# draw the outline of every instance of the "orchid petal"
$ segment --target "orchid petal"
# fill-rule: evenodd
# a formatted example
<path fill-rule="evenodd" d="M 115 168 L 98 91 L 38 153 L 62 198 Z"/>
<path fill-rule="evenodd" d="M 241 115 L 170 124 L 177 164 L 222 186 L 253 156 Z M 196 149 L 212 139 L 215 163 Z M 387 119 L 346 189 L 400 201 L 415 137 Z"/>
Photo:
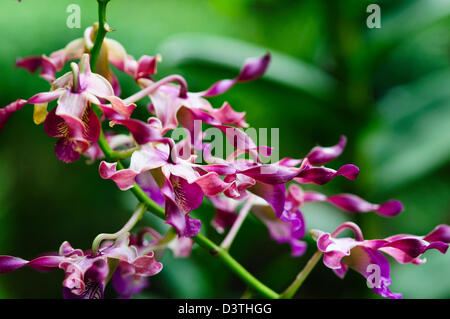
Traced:
<path fill-rule="evenodd" d="M 21 109 L 27 102 L 28 101 L 21 99 L 19 99 L 14 102 L 11 103 L 5 107 L 1 109 L 0 110 L 0 131 L 1 131 L 11 115 L 15 112 Z"/>
<path fill-rule="evenodd" d="M 332 160 L 341 155 L 346 144 L 347 140 L 345 136 L 341 136 L 338 144 L 334 146 L 330 147 L 324 147 L 316 146 L 310 151 L 306 157 L 312 165 L 321 165 L 326 163 Z"/>
<path fill-rule="evenodd" d="M 294 180 L 300 183 L 313 183 L 318 185 L 322 185 L 327 183 L 337 176 L 343 176 L 348 179 L 353 180 L 358 176 L 359 172 L 359 168 L 350 164 L 348 164 L 343 166 L 336 171 L 332 169 L 324 167 L 314 167 L 305 169 L 301 171 L 297 178 L 294 178 Z"/>
<path fill-rule="evenodd" d="M 271 57 L 269 53 L 260 58 L 250 58 L 245 61 L 243 66 L 238 76 L 234 79 L 230 80 L 228 79 L 219 81 L 214 84 L 207 90 L 201 93 L 206 97 L 210 97 L 222 94 L 227 91 L 233 87 L 235 83 L 242 82 L 251 81 L 256 79 L 264 74 L 270 62 Z"/>
<path fill-rule="evenodd" d="M 162 135 L 158 129 L 150 125 L 138 120 L 132 119 L 116 119 L 111 122 L 112 127 L 117 124 L 126 126 L 127 128 L 133 136 L 135 140 L 139 145 L 143 145 L 148 143 L 162 140 Z"/>
<path fill-rule="evenodd" d="M 74 162 L 78 160 L 81 154 L 88 150 L 89 146 L 89 143 L 83 140 L 72 139 L 63 137 L 56 142 L 55 147 L 55 154 L 59 160 L 63 162 L 68 163 Z"/>
<path fill-rule="evenodd" d="M 10 272 L 20 268 L 28 264 L 28 261 L 20 258 L 9 256 L 0 256 L 0 274 L 2 274 Z"/>
<path fill-rule="evenodd" d="M 285 204 L 285 184 L 278 184 L 274 185 L 257 182 L 254 186 L 250 187 L 248 190 L 253 193 L 267 201 L 273 209 L 277 217 L 278 217 L 283 213 Z"/>

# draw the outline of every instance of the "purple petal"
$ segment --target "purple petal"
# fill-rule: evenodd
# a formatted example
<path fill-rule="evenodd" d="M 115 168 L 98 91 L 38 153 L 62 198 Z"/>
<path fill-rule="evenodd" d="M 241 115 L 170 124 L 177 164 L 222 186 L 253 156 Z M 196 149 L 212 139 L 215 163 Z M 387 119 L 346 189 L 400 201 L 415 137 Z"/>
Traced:
<path fill-rule="evenodd" d="M 211 97 L 215 96 L 220 95 L 232 88 L 237 81 L 234 79 L 226 79 L 217 82 L 214 84 L 207 90 L 202 94 L 205 97 Z"/>
<path fill-rule="evenodd" d="M 164 205 L 164 198 L 154 178 L 151 173 L 147 171 L 136 176 L 135 180 L 136 182 L 149 197 L 159 205 L 162 206 Z"/>
<path fill-rule="evenodd" d="M 242 69 L 237 79 L 238 82 L 250 81 L 254 80 L 258 78 L 264 74 L 270 62 L 271 58 L 270 53 L 268 53 L 261 58 L 250 58 L 245 61 Z"/>
<path fill-rule="evenodd" d="M 228 79 L 219 81 L 214 84 L 207 90 L 201 93 L 206 97 L 210 97 L 222 94 L 227 91 L 233 87 L 235 83 L 240 82 L 252 81 L 264 74 L 270 62 L 271 58 L 269 52 L 261 58 L 250 58 L 245 61 L 240 73 L 237 78 L 233 79 Z"/>
<path fill-rule="evenodd" d="M 0 131 L 1 131 L 9 118 L 13 113 L 21 109 L 27 102 L 28 101 L 21 99 L 19 99 L 12 103 L 11 103 L 0 110 Z"/>
<path fill-rule="evenodd" d="M 136 176 L 146 171 L 160 167 L 167 163 L 168 154 L 152 147 L 143 147 L 141 150 L 135 151 L 131 157 L 130 168 L 117 171 L 116 167 L 117 163 L 108 163 L 103 160 L 100 164 L 99 170 L 100 176 L 104 179 L 112 179 L 122 191 L 133 187 Z"/>
<path fill-rule="evenodd" d="M 306 250 L 306 243 L 299 240 L 298 239 L 302 237 L 298 237 L 299 233 L 296 229 L 296 224 L 292 222 L 296 218 L 286 218 L 285 217 L 286 221 L 279 219 L 275 214 L 273 210 L 270 206 L 259 205 L 255 205 L 252 209 L 252 213 L 256 216 L 265 224 L 269 231 L 271 238 L 280 243 L 288 243 L 291 245 L 292 253 L 292 257 L 298 257 L 304 254 Z"/>
<path fill-rule="evenodd" d="M 56 109 L 52 109 L 48 114 L 45 120 L 44 125 L 44 130 L 47 135 L 51 137 L 65 137 L 69 135 L 69 129 L 63 118 L 56 115 Z"/>
<path fill-rule="evenodd" d="M 423 254 L 426 250 L 435 249 L 445 254 L 448 248 L 448 244 L 441 242 L 435 242 L 429 243 L 425 241 L 418 238 L 405 238 L 387 243 L 378 249 L 392 256 L 397 262 L 402 263 L 411 263 L 409 262 L 417 263 L 416 258 Z"/>
<path fill-rule="evenodd" d="M 443 224 L 438 226 L 434 229 L 434 230 L 424 237 L 423 239 L 429 242 L 431 242 L 440 241 L 446 243 L 450 243 L 450 226 L 448 225 Z"/>
<path fill-rule="evenodd" d="M 10 272 L 20 268 L 28 264 L 28 261 L 25 260 L 20 258 L 9 256 L 0 256 L 0 274 L 2 274 Z"/>
<path fill-rule="evenodd" d="M 228 183 L 222 180 L 219 175 L 215 172 L 211 172 L 199 177 L 195 182 L 196 184 L 200 186 L 203 192 L 206 196 L 216 196 L 228 189 L 231 185 L 231 183 Z"/>
<path fill-rule="evenodd" d="M 179 236 L 191 237 L 196 235 L 199 233 L 201 226 L 201 221 L 191 218 L 183 212 L 175 202 L 175 201 L 165 195 L 166 202 L 165 200 L 166 216 L 167 216 L 166 223 L 170 225 L 176 229 Z"/>
<path fill-rule="evenodd" d="M 23 68 L 32 73 L 36 72 L 39 67 L 41 66 L 42 62 L 42 57 L 40 56 L 32 56 L 30 57 L 22 58 L 18 58 L 15 63 L 16 67 Z"/>
<path fill-rule="evenodd" d="M 355 180 L 359 173 L 359 168 L 351 164 L 348 164 L 343 166 L 336 171 L 332 169 L 324 167 L 315 167 L 304 169 L 298 176 L 295 180 L 300 183 L 313 183 L 318 185 L 322 185 L 327 183 L 337 176 L 343 176 L 351 180 Z"/>
<path fill-rule="evenodd" d="M 273 209 L 277 217 L 278 217 L 283 213 L 285 204 L 285 184 L 280 184 L 272 185 L 258 182 L 247 190 L 261 197 L 268 202 Z"/>
<path fill-rule="evenodd" d="M 159 261 L 158 263 L 154 257 L 154 253 L 152 252 L 144 256 L 141 256 L 135 259 L 132 264 L 134 266 L 136 275 L 145 276 L 152 276 L 157 274 L 162 270 L 163 266 Z"/>
<path fill-rule="evenodd" d="M 379 205 L 379 207 L 375 210 L 381 215 L 388 216 L 390 217 L 395 216 L 399 214 L 403 211 L 403 207 L 402 203 L 396 200 L 391 200 Z"/>
<path fill-rule="evenodd" d="M 29 266 L 34 269 L 40 271 L 48 271 L 58 267 L 60 263 L 64 260 L 64 257 L 56 255 L 46 255 L 44 256 L 38 257 L 29 262 L 28 266 Z"/>
<path fill-rule="evenodd" d="M 61 90 L 57 90 L 48 92 L 39 93 L 35 95 L 28 100 L 28 103 L 33 104 L 40 104 L 47 103 L 56 99 L 60 97 L 64 91 L 60 89 Z"/>
<path fill-rule="evenodd" d="M 258 181 L 268 184 L 283 184 L 288 182 L 298 175 L 298 169 L 292 169 L 288 167 L 276 165 L 260 165 L 255 167 L 244 170 L 238 171 L 240 173 L 253 178 Z"/>
<path fill-rule="evenodd" d="M 186 179 L 171 175 L 169 180 L 170 180 L 175 198 L 175 200 L 178 205 L 186 214 L 197 208 L 201 205 L 203 198 L 203 192 L 200 186 L 194 183 L 190 184 Z"/>
<path fill-rule="evenodd" d="M 97 142 L 99 138 L 100 134 L 101 126 L 99 118 L 97 116 L 93 110 L 92 107 L 88 106 L 82 118 L 83 126 L 84 128 L 82 138 L 91 143 Z M 74 136 L 73 132 L 71 132 L 71 136 Z"/>
<path fill-rule="evenodd" d="M 106 118 L 111 119 L 120 119 L 122 118 L 129 119 L 132 113 L 136 107 L 136 104 L 133 103 L 129 104 L 125 104 L 122 99 L 121 99 L 116 96 L 110 96 L 105 98 L 110 101 L 111 105 L 111 106 L 100 105 L 103 111 Z"/>
<path fill-rule="evenodd" d="M 245 121 L 245 112 L 238 112 L 234 111 L 228 102 L 226 102 L 218 109 L 214 109 L 208 112 L 213 116 L 213 117 L 221 123 L 224 124 L 228 124 L 233 125 L 239 127 L 247 127 L 248 125 Z"/>
<path fill-rule="evenodd" d="M 303 161 L 300 159 L 286 158 L 282 158 L 278 163 L 278 165 L 290 167 L 294 167 L 300 164 Z"/>
<path fill-rule="evenodd" d="M 86 98 L 83 94 L 75 93 L 69 91 L 65 91 L 61 96 L 58 101 L 58 105 L 56 109 L 56 115 L 64 119 L 72 135 L 77 137 L 81 137 L 84 131 L 83 118 L 86 109 L 88 105 L 88 102 Z"/>
<path fill-rule="evenodd" d="M 85 141 L 73 139 L 65 138 L 64 137 L 59 139 L 55 145 L 55 154 L 59 160 L 63 162 L 68 163 L 74 162 L 78 160 L 81 154 L 85 152 L 89 148 L 89 144 Z"/>
<path fill-rule="evenodd" d="M 360 213 L 374 211 L 378 212 L 381 215 L 388 216 L 392 217 L 398 215 L 402 211 L 403 207 L 399 201 L 393 200 L 384 203 L 380 205 L 372 204 L 355 195 L 351 194 L 341 194 L 328 197 L 327 200 L 334 205 L 346 211 Z"/>
<path fill-rule="evenodd" d="M 123 267 L 119 266 L 114 273 L 114 274 L 111 280 L 114 288 L 121 296 L 123 298 L 128 298 L 135 294 L 139 294 L 144 289 L 148 286 L 148 279 L 142 276 L 126 275 L 123 274 Z"/>
<path fill-rule="evenodd" d="M 138 64 L 136 78 L 137 79 L 144 77 L 147 77 L 156 74 L 157 70 L 157 63 L 160 59 L 160 56 L 150 56 L 144 55 L 139 59 Z"/>
<path fill-rule="evenodd" d="M 53 60 L 44 56 L 33 56 L 16 60 L 16 67 L 24 68 L 31 73 L 35 73 L 38 68 L 42 67 L 40 74 L 41 77 L 50 82 L 54 82 L 56 72 L 60 70 L 59 66 L 55 64 Z"/>
<path fill-rule="evenodd" d="M 330 147 L 323 147 L 317 146 L 312 149 L 306 157 L 312 165 L 321 165 L 326 163 L 332 160 L 341 155 L 346 144 L 347 140 L 345 136 L 341 136 L 338 144 L 334 146 Z"/>
<path fill-rule="evenodd" d="M 119 119 L 111 122 L 111 125 L 119 124 L 127 127 L 127 128 L 133 136 L 133 137 L 139 145 L 143 145 L 150 142 L 161 141 L 162 137 L 160 131 L 154 127 L 139 120 L 131 119 Z"/>
<path fill-rule="evenodd" d="M 387 258 L 377 251 L 369 248 L 360 246 L 352 249 L 352 254 L 346 258 L 345 263 L 351 268 L 357 271 L 361 274 L 368 280 L 372 272 L 368 272 L 369 268 L 368 269 L 369 265 L 377 265 L 380 270 L 380 274 L 379 283 L 375 282 L 374 285 L 373 291 L 381 296 L 386 298 L 397 299 L 402 298 L 401 294 L 391 292 L 388 287 L 392 281 L 390 277 L 390 267 Z"/>
<path fill-rule="evenodd" d="M 74 290 L 66 287 L 64 285 L 63 290 L 63 298 L 66 299 L 103 299 L 104 297 L 104 283 L 102 282 L 89 282 L 84 285 L 85 289 L 79 294 L 74 293 Z"/>

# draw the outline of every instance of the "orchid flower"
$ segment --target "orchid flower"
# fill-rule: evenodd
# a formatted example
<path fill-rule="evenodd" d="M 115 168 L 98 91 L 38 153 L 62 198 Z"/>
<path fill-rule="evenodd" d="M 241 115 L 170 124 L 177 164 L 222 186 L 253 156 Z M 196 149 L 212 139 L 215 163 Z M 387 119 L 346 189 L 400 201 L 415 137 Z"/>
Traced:
<path fill-rule="evenodd" d="M 63 284 L 63 297 L 68 298 L 94 299 L 103 298 L 105 286 L 108 280 L 113 274 L 110 267 L 112 259 L 118 261 L 118 269 L 120 277 L 133 276 L 139 279 L 158 274 L 162 269 L 162 264 L 156 261 L 154 257 L 154 253 L 150 251 L 145 254 L 139 254 L 137 247 L 129 244 L 129 233 L 114 242 L 105 242 L 99 250 L 94 255 L 89 251 L 84 252 L 79 249 L 73 249 L 68 242 L 64 242 L 61 246 L 58 254 L 50 254 L 41 256 L 29 261 L 20 258 L 9 256 L 0 256 L 0 273 L 10 272 L 22 267 L 27 266 L 40 271 L 45 271 L 57 268 L 63 269 L 66 275 Z"/>
<path fill-rule="evenodd" d="M 312 236 L 316 239 L 318 248 L 323 254 L 323 261 L 326 266 L 334 270 L 337 275 L 343 279 L 349 267 L 363 275 L 374 286 L 373 291 L 383 297 L 397 299 L 403 296 L 400 294 L 391 292 L 388 287 L 392 282 L 390 275 L 390 268 L 388 260 L 382 253 L 390 255 L 397 261 L 401 263 L 409 263 L 420 264 L 426 261 L 419 257 L 429 249 L 435 249 L 445 254 L 448 248 L 448 243 L 450 243 L 450 226 L 446 225 L 439 225 L 431 232 L 425 236 L 403 235 L 398 235 L 378 240 L 364 240 L 361 230 L 355 223 L 347 222 L 338 227 L 331 234 L 316 230 L 311 231 Z M 353 238 L 348 237 L 336 238 L 345 229 L 351 229 L 356 237 Z M 379 278 L 374 278 L 372 269 L 373 265 L 379 267 Z M 370 280 L 375 279 L 375 284 Z"/>
<path fill-rule="evenodd" d="M 53 82 L 51 91 L 37 94 L 30 98 L 27 102 L 38 106 L 44 105 L 53 100 L 58 99 L 58 106 L 45 116 L 44 129 L 49 136 L 60 138 L 55 147 L 55 152 L 58 158 L 65 162 L 72 162 L 76 160 L 89 148 L 90 144 L 97 141 L 100 133 L 100 121 L 91 108 L 90 103 L 101 104 L 100 99 L 109 99 L 114 107 L 120 111 L 122 105 L 114 95 L 112 88 L 108 81 L 101 76 L 90 71 L 89 59 L 89 55 L 85 54 L 81 59 L 79 65 L 72 63 L 72 72 L 67 73 Z"/>
<path fill-rule="evenodd" d="M 99 168 L 100 176 L 105 179 L 112 179 L 122 191 L 132 188 L 138 175 L 150 172 L 158 177 L 156 180 L 163 196 L 165 204 L 167 218 L 166 222 L 176 228 L 180 236 L 194 236 L 200 231 L 200 221 L 192 219 L 188 216 L 189 212 L 195 209 L 201 204 L 203 197 L 203 192 L 200 186 L 195 182 L 201 175 L 194 169 L 193 158 L 184 159 L 179 156 L 171 156 L 178 151 L 175 143 L 169 139 L 170 144 L 161 143 L 149 144 L 143 145 L 141 149 L 134 152 L 131 158 L 130 166 L 128 169 L 116 170 L 117 163 L 109 163 L 102 161 Z M 150 177 L 147 174 L 147 182 Z"/>
<path fill-rule="evenodd" d="M 60 71 L 68 61 L 80 58 L 85 53 L 89 53 L 92 49 L 94 45 L 94 41 L 98 28 L 98 22 L 87 28 L 84 32 L 84 37 L 73 40 L 64 48 L 52 53 L 49 57 L 45 55 L 39 56 L 34 56 L 17 59 L 16 66 L 26 69 L 32 74 L 41 68 L 40 76 L 51 83 L 55 80 L 56 72 Z M 159 56 L 156 57 L 144 56 L 137 63 L 133 57 L 127 54 L 123 46 L 118 42 L 112 39 L 105 38 L 100 51 L 99 62 L 95 71 L 107 79 L 111 84 L 114 90 L 116 96 L 120 96 L 120 86 L 117 78 L 109 67 L 109 62 L 122 71 L 133 74 L 136 78 L 145 77 L 156 73 L 156 62 L 160 60 Z"/>
<path fill-rule="evenodd" d="M 222 193 L 228 197 L 237 199 L 245 197 L 247 190 L 265 199 L 272 207 L 278 216 L 284 210 L 285 193 L 285 188 L 284 184 L 291 180 L 299 174 L 300 169 L 288 167 L 276 164 L 263 164 L 258 162 L 258 160 L 239 159 L 233 158 L 241 153 L 239 151 L 234 154 L 225 160 L 211 156 L 208 150 L 205 153 L 205 160 L 211 164 L 199 166 L 200 170 L 204 171 L 196 182 L 207 196 L 216 196 Z M 252 152 L 257 152 L 257 147 L 245 147 Z M 225 177 L 222 180 L 221 176 Z"/>

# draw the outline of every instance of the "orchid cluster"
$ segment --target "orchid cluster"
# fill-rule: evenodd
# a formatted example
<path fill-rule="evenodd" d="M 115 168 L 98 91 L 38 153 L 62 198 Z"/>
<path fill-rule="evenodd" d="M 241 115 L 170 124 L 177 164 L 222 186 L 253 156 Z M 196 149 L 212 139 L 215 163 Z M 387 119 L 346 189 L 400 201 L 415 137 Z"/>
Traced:
<path fill-rule="evenodd" d="M 394 217 L 404 209 L 397 199 L 375 205 L 353 194 L 326 195 L 304 189 L 307 184 L 323 185 L 338 177 L 354 180 L 360 174 L 357 166 L 347 163 L 336 170 L 323 166 L 343 153 L 347 140 L 343 135 L 335 146 L 327 147 L 316 146 L 301 159 L 283 158 L 271 164 L 265 160 L 273 150 L 269 147 L 256 144 L 243 129 L 247 127 L 245 112 L 236 112 L 227 102 L 218 108 L 211 105 L 207 98 L 225 93 L 237 83 L 255 80 L 264 74 L 270 63 L 270 54 L 246 60 L 238 75 L 233 79 L 220 80 L 202 92 L 189 92 L 185 78 L 172 74 L 156 81 L 157 66 L 162 56 L 143 56 L 137 60 L 126 52 L 121 44 L 104 36 L 111 30 L 103 20 L 85 30 L 84 37 L 70 42 L 66 47 L 51 54 L 18 59 L 16 65 L 33 73 L 40 71 L 40 76 L 51 84 L 49 91 L 38 93 L 28 99 L 19 99 L 0 110 L 0 130 L 12 114 L 28 104 L 34 105 L 33 122 L 38 125 L 42 124 L 46 135 L 56 138 L 55 153 L 58 159 L 69 164 L 84 156 L 92 163 L 100 160 L 99 173 L 102 178 L 112 180 L 121 191 L 132 190 L 141 203 L 125 227 L 115 234 L 101 234 L 95 239 L 91 250 L 74 249 L 65 241 L 57 253 L 46 254 L 30 261 L 10 256 L 0 256 L 0 274 L 26 266 L 42 271 L 57 268 L 64 269 L 63 296 L 69 298 L 102 298 L 107 284 L 111 281 L 119 296 L 127 298 L 142 291 L 148 285 L 147 278 L 162 271 L 161 253 L 169 247 L 177 257 L 188 257 L 195 241 L 221 257 L 232 258 L 227 251 L 247 214 L 251 213 L 264 224 L 273 240 L 290 245 L 293 257 L 302 256 L 308 248 L 304 239 L 307 229 L 301 210 L 304 204 L 310 202 L 327 202 L 349 213 L 375 213 L 384 217 Z M 427 236 L 398 235 L 383 239 L 365 240 L 358 226 L 347 221 L 330 234 L 317 230 L 310 231 L 325 265 L 342 278 L 350 267 L 368 278 L 367 265 L 378 265 L 381 269 L 381 278 L 373 291 L 383 297 L 398 298 L 402 295 L 390 292 L 389 262 L 383 253 L 391 256 L 399 263 L 423 264 L 422 254 L 429 249 L 436 249 L 445 254 L 450 240 L 450 225 L 440 225 Z M 220 247 L 201 235 L 202 222 L 189 215 L 205 201 L 213 206 L 216 214 L 211 225 L 220 233 L 229 232 Z M 196 129 L 199 123 L 218 129 L 234 149 L 225 159 L 212 153 L 214 147 L 203 132 Z M 152 228 L 144 228 L 134 235 L 130 232 L 146 210 L 154 212 L 170 226 L 167 234 L 160 234 Z M 293 287 L 282 294 L 277 294 L 256 280 L 247 280 L 251 276 L 247 271 L 235 270 L 255 290 L 268 297 L 286 297 L 294 294 Z M 133 78 L 140 89 L 130 97 L 121 96 L 120 84 L 111 67 Z M 149 116 L 146 122 L 133 117 L 137 101 L 150 99 L 147 108 Z M 341 231 L 348 228 L 354 232 L 354 238 L 337 238 Z M 173 139 L 173 132 L 181 127 L 186 134 L 179 140 Z M 116 133 L 114 126 L 122 126 L 127 133 Z M 68 63 L 71 71 L 57 77 Z M 106 123 L 107 131 L 103 131 L 102 123 Z M 107 1 L 99 1 L 100 5 L 106 6 Z"/>

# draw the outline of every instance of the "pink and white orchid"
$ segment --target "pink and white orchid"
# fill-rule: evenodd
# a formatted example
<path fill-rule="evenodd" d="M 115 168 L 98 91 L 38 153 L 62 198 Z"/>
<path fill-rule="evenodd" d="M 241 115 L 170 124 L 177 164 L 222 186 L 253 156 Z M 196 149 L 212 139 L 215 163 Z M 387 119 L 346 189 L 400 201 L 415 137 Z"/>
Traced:
<path fill-rule="evenodd" d="M 66 298 L 96 299 L 103 298 L 104 289 L 108 279 L 112 276 L 114 271 L 111 267 L 111 260 L 118 262 L 118 267 L 119 275 L 124 276 L 134 276 L 138 278 L 143 278 L 158 274 L 162 269 L 162 264 L 156 261 L 153 252 L 149 251 L 144 254 L 140 254 L 136 246 L 130 245 L 129 238 L 129 233 L 114 242 L 105 242 L 95 255 L 88 251 L 84 252 L 79 249 L 73 249 L 68 242 L 64 242 L 60 248 L 58 254 L 50 254 L 41 256 L 29 261 L 20 258 L 9 256 L 0 256 L 0 274 L 16 270 L 22 267 L 27 266 L 40 271 L 46 271 L 58 268 L 63 269 L 66 275 L 63 284 L 63 296 Z"/>
<path fill-rule="evenodd" d="M 409 263 L 420 264 L 426 261 L 419 257 L 428 250 L 435 249 L 445 254 L 448 248 L 448 243 L 450 243 L 450 225 L 439 225 L 431 232 L 427 236 L 399 235 L 377 240 L 364 240 L 361 230 L 355 223 L 347 222 L 338 227 L 330 234 L 315 230 L 311 231 L 312 235 L 316 240 L 319 251 L 323 253 L 323 261 L 326 266 L 332 269 L 339 277 L 343 278 L 349 267 L 360 273 L 367 279 L 371 280 L 373 270 L 371 264 L 379 267 L 379 278 L 374 278 L 373 287 L 374 292 L 384 297 L 396 299 L 402 297 L 401 294 L 391 292 L 388 287 L 392 282 L 390 275 L 390 268 L 388 260 L 382 253 L 385 253 L 391 256 L 400 263 Z M 355 238 L 348 237 L 336 238 L 344 229 L 349 229 L 353 231 Z"/>

